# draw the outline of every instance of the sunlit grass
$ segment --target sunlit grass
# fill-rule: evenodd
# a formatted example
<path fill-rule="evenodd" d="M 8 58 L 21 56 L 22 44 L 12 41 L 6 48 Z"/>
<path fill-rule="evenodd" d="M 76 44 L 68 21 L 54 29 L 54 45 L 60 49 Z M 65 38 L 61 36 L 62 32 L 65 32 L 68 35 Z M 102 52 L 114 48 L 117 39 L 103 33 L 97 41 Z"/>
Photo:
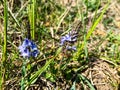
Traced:
<path fill-rule="evenodd" d="M 6 69 L 7 55 L 7 35 L 8 21 L 8 13 L 7 0 L 4 0 L 4 39 L 3 50 L 2 48 L 3 53 L 2 57 L 1 66 L 0 79 L 0 89 L 2 90 L 3 88 L 3 84 L 5 81 L 5 75 Z"/>
<path fill-rule="evenodd" d="M 36 19 L 35 21 L 36 17 L 36 7 L 37 3 L 36 5 L 36 0 L 29 0 L 28 11 L 29 23 L 30 23 L 31 35 L 31 36 L 34 41 L 35 35 L 35 23 Z"/>

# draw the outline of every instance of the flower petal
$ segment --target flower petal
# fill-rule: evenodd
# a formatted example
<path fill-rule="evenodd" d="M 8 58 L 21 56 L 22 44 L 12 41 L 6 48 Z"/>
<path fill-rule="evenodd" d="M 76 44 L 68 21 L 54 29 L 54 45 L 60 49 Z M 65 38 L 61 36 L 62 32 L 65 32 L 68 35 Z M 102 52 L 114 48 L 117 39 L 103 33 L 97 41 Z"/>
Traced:
<path fill-rule="evenodd" d="M 25 58 L 29 58 L 30 56 L 30 54 L 29 49 L 25 49 L 22 53 L 21 51 L 21 55 Z"/>
<path fill-rule="evenodd" d="M 38 50 L 33 50 L 35 51 L 31 52 L 31 56 L 33 57 L 37 57 L 37 56 L 39 52 Z"/>

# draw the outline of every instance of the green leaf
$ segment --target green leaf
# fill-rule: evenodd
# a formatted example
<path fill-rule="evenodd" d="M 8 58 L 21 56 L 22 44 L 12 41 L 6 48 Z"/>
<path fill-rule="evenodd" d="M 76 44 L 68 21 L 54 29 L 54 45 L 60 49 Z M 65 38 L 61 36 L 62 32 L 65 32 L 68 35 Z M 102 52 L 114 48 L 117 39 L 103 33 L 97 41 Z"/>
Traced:
<path fill-rule="evenodd" d="M 52 59 L 48 60 L 50 61 L 47 61 L 45 65 L 36 72 L 35 71 L 35 75 L 34 73 L 30 78 L 30 80 L 27 85 L 33 84 L 42 73 L 47 69 L 50 64 L 54 59 L 53 57 Z"/>

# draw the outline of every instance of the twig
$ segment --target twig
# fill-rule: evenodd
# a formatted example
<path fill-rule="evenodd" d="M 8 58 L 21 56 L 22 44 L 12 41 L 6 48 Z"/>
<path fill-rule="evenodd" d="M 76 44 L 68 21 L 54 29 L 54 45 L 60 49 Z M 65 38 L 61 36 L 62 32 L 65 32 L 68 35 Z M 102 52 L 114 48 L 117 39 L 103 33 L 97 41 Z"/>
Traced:
<path fill-rule="evenodd" d="M 17 19 L 17 17 L 22 10 L 26 7 L 29 2 L 28 0 L 19 10 L 16 14 L 15 16 Z"/>
<path fill-rule="evenodd" d="M 20 29 L 21 27 L 18 21 L 8 6 L 8 11 L 10 15 L 14 20 L 19 27 Z"/>
<path fill-rule="evenodd" d="M 65 11 L 60 17 L 61 20 L 59 22 L 57 28 L 57 32 L 59 28 L 64 19 L 67 15 L 71 8 L 72 7 L 70 7 L 65 10 Z"/>

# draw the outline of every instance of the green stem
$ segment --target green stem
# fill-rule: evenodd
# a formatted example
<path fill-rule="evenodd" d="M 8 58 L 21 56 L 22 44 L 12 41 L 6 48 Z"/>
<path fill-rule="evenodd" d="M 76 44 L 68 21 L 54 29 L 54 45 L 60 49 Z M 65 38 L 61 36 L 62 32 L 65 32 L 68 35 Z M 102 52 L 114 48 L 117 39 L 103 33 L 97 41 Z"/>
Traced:
<path fill-rule="evenodd" d="M 8 14 L 7 16 L 8 11 L 7 4 L 7 0 L 4 0 L 4 39 L 3 52 L 2 60 L 1 65 L 0 79 L 0 90 L 3 90 L 3 85 L 2 85 L 4 82 L 5 68 L 5 64 L 7 57 L 7 28 L 8 22 L 7 24 L 8 18 Z"/>
<path fill-rule="evenodd" d="M 7 7 L 7 0 L 4 0 L 4 40 L 3 53 L 3 62 L 6 61 L 7 55 L 7 23 L 8 25 L 7 21 L 8 19 L 7 10 L 8 12 Z"/>
<path fill-rule="evenodd" d="M 34 40 L 35 36 L 35 10 L 36 0 L 30 0 L 30 5 L 28 7 L 28 11 L 30 24 L 31 34 L 32 39 Z"/>
<path fill-rule="evenodd" d="M 21 90 L 25 90 L 25 83 L 26 79 L 25 81 L 26 71 L 26 66 L 25 68 L 26 64 L 26 60 L 24 60 L 23 63 L 22 68 L 22 72 L 21 70 L 22 74 L 21 85 Z"/>

